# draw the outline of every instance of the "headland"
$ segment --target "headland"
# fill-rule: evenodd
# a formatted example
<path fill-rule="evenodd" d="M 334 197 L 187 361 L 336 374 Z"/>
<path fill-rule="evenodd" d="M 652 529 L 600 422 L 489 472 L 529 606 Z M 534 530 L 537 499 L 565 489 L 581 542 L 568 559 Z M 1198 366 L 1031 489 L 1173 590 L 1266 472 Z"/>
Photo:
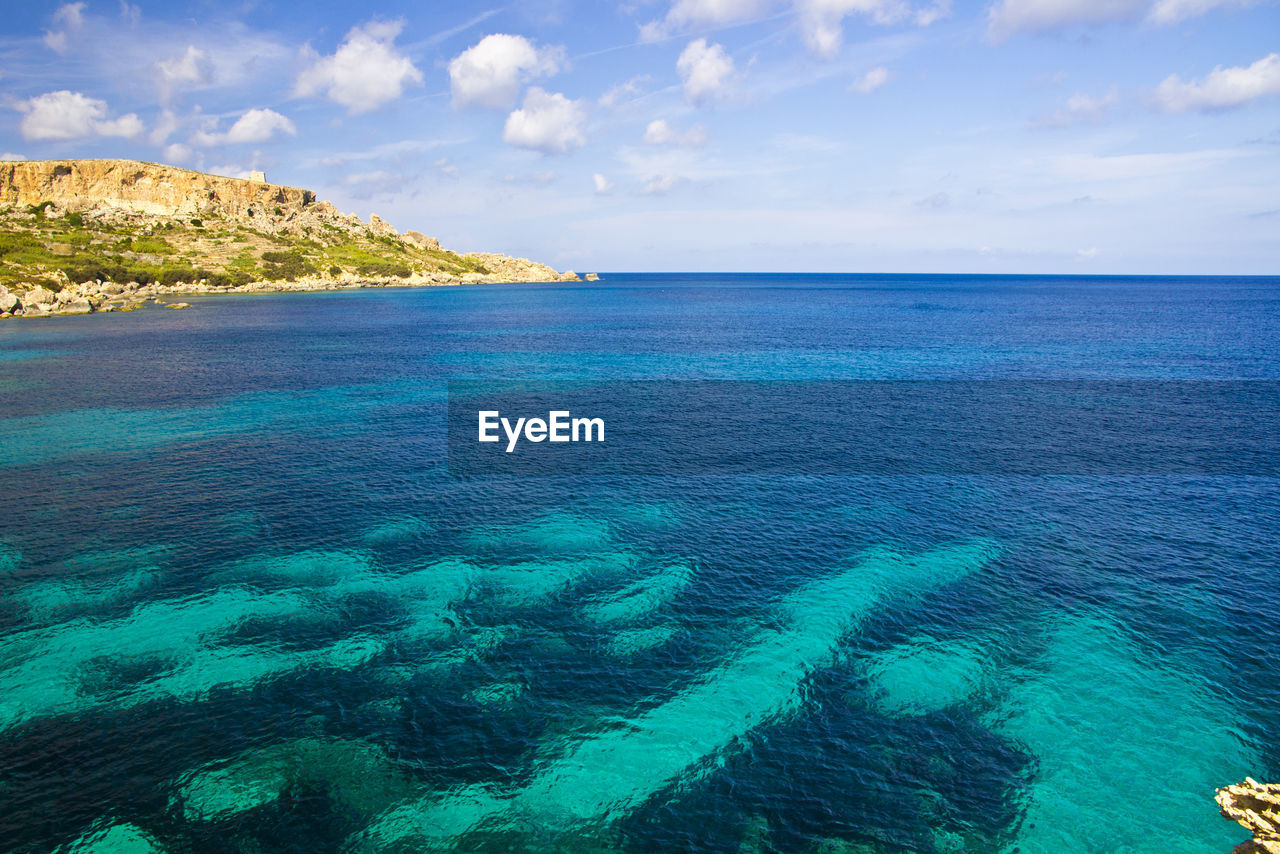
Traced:
<path fill-rule="evenodd" d="M 579 281 L 579 276 L 528 260 L 491 253 L 462 254 L 442 248 L 438 240 L 413 230 L 402 233 L 374 213 L 367 222 L 338 210 L 309 190 L 268 183 L 263 172 L 252 173 L 249 179 L 224 177 L 172 166 L 128 160 L 0 161 L 0 317 L 30 317 L 130 309 L 164 294 L 319 290 L 387 286 L 416 286 L 514 282 Z"/>

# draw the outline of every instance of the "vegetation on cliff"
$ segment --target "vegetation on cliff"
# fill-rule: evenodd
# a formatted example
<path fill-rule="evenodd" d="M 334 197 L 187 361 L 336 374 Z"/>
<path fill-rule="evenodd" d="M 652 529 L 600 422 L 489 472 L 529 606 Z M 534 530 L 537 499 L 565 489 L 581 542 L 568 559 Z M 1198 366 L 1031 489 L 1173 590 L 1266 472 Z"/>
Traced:
<path fill-rule="evenodd" d="M 106 217 L 61 210 L 52 204 L 0 211 L 0 285 L 19 292 L 39 284 L 57 293 L 66 284 L 92 280 L 172 286 L 205 282 L 215 286 L 240 287 L 253 282 L 289 282 L 307 278 L 363 277 L 373 279 L 407 279 L 413 275 L 437 273 L 460 277 L 469 273 L 485 275 L 490 270 L 477 260 L 442 249 L 424 247 L 402 238 L 322 224 L 299 233 L 263 231 L 240 222 L 204 217 L 166 217 L 113 211 Z"/>

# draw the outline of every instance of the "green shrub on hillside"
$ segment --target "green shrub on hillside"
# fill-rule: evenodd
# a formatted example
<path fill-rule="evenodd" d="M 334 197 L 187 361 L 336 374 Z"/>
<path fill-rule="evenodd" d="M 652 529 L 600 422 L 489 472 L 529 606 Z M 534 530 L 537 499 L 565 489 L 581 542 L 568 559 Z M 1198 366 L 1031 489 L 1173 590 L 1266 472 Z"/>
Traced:
<path fill-rule="evenodd" d="M 307 276 L 318 275 L 319 271 L 315 264 L 298 251 L 267 251 L 262 254 L 264 278 L 275 281 L 288 280 L 296 280 Z"/>
<path fill-rule="evenodd" d="M 37 238 L 29 234 L 14 232 L 0 232 L 0 259 L 21 249 L 43 249 L 43 243 Z"/>
<path fill-rule="evenodd" d="M 166 268 L 161 271 L 158 277 L 158 283 L 163 286 L 170 287 L 182 283 L 194 283 L 205 277 L 202 272 L 191 268 Z"/>
<path fill-rule="evenodd" d="M 391 262 L 382 261 L 364 263 L 357 266 L 357 271 L 360 275 L 374 277 L 399 278 L 407 278 L 413 273 L 408 266 Z"/>
<path fill-rule="evenodd" d="M 217 287 L 241 287 L 248 284 L 253 281 L 253 277 L 249 273 L 240 271 L 241 272 L 219 273 L 208 273 L 205 277 L 209 285 Z"/>
<path fill-rule="evenodd" d="M 140 237 L 133 239 L 131 248 L 133 252 L 141 253 L 163 255 L 174 253 L 175 249 L 170 243 L 162 238 L 152 237 Z"/>

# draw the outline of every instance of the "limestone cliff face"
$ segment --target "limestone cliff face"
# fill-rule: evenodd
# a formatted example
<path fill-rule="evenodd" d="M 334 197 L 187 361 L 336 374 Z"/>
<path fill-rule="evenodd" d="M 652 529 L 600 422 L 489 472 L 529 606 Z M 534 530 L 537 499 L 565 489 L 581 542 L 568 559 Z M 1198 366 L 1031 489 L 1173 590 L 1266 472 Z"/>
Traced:
<path fill-rule="evenodd" d="M 250 217 L 264 208 L 280 208 L 284 211 L 299 211 L 317 201 L 312 191 L 246 180 L 221 177 L 170 166 L 127 160 L 79 160 L 0 162 L 0 205 L 36 205 L 49 201 L 66 211 L 105 207 L 157 216 L 219 216 L 238 219 Z"/>
<path fill-rule="evenodd" d="M 1246 777 L 1243 783 L 1227 786 L 1218 790 L 1216 798 L 1223 816 L 1241 824 L 1253 834 L 1253 838 L 1235 847 L 1234 854 L 1280 854 L 1280 784 L 1265 784 Z"/>

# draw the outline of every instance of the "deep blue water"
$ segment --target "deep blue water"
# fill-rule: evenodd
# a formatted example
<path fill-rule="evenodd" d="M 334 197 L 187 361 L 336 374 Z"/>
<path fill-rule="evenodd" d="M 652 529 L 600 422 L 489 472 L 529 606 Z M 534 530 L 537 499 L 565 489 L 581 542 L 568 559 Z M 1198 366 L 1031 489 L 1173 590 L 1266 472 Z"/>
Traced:
<path fill-rule="evenodd" d="M 1216 813 L 1214 787 L 1280 775 L 1279 485 L 1273 476 L 1150 472 L 1053 476 L 669 472 L 669 476 L 450 477 L 445 447 L 449 380 L 619 384 L 634 380 L 982 380 L 1165 381 L 1280 380 L 1280 278 L 685 275 L 612 275 L 597 284 L 370 290 L 292 295 L 192 297 L 190 308 L 0 323 L 0 850 L 24 851 L 738 850 L 924 852 L 1225 852 L 1245 834 Z"/>

